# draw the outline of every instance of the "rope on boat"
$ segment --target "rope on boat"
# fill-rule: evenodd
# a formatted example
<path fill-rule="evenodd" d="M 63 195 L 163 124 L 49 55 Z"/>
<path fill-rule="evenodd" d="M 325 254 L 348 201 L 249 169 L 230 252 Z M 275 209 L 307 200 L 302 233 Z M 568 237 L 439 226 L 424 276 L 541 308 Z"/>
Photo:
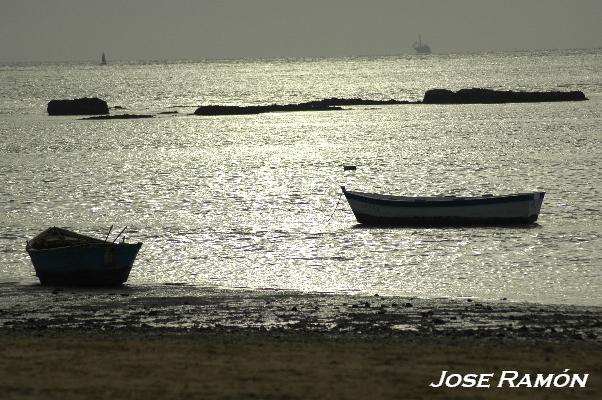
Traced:
<path fill-rule="evenodd" d="M 340 202 L 341 198 L 343 194 L 344 193 L 340 193 L 339 197 L 336 204 L 335 208 L 329 218 L 326 222 L 327 225 L 330 222 L 334 215 L 337 209 Z"/>

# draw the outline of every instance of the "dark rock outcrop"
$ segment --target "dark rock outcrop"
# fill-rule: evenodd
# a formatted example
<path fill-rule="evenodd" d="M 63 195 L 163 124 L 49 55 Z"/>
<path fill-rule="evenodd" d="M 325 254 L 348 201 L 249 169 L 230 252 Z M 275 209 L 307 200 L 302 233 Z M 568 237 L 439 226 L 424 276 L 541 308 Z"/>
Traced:
<path fill-rule="evenodd" d="M 280 105 L 276 104 L 261 106 L 228 106 L 212 105 L 202 106 L 197 109 L 194 114 L 207 116 L 218 115 L 234 115 L 255 114 L 273 112 L 319 111 L 338 110 L 342 110 L 341 106 L 364 105 L 378 105 L 405 104 L 412 103 L 407 101 L 392 100 L 368 100 L 356 98 L 349 99 L 339 98 L 326 99 L 295 104 Z"/>
<path fill-rule="evenodd" d="M 322 105 L 305 103 L 297 104 L 280 105 L 276 104 L 263 106 L 228 106 L 214 105 L 202 106 L 196 109 L 194 113 L 196 115 L 212 116 L 217 115 L 235 115 L 256 114 L 272 112 L 283 112 L 306 111 L 340 110 L 340 107 L 334 107 L 326 105 Z"/>
<path fill-rule="evenodd" d="M 117 115 L 103 115 L 84 118 L 81 119 L 84 120 L 102 120 L 123 119 L 134 119 L 149 118 L 153 118 L 153 115 L 135 114 L 121 114 Z"/>
<path fill-rule="evenodd" d="M 478 88 L 472 88 L 470 89 L 462 89 L 455 92 L 444 89 L 432 89 L 427 91 L 424 96 L 423 104 L 466 104 L 485 103 L 489 104 L 498 103 L 531 102 L 581 101 L 587 99 L 582 91 L 561 92 L 557 91 L 541 92 L 502 91 Z"/>
<path fill-rule="evenodd" d="M 391 99 L 387 100 L 376 100 L 357 98 L 338 98 L 334 97 L 332 98 L 326 99 L 301 104 L 315 104 L 331 106 L 349 106 L 372 105 L 384 105 L 407 104 L 413 104 L 418 102 L 407 101 Z"/>
<path fill-rule="evenodd" d="M 81 99 L 65 100 L 52 100 L 48 103 L 47 110 L 48 114 L 53 116 L 60 115 L 90 115 L 109 114 L 109 109 L 107 104 L 105 101 L 98 98 L 79 98 Z"/>

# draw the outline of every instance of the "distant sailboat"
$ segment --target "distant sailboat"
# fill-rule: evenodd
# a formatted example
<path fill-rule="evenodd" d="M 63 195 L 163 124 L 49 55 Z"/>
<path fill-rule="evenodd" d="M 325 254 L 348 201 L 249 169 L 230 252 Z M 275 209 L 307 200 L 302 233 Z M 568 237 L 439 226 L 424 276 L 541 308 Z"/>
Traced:
<path fill-rule="evenodd" d="M 104 51 L 102 54 L 101 61 L 101 65 L 107 65 L 106 57 Z"/>
<path fill-rule="evenodd" d="M 414 48 L 417 54 L 431 54 L 431 49 L 429 45 L 421 42 L 421 37 L 419 34 L 419 40 L 413 44 L 413 48 Z"/>

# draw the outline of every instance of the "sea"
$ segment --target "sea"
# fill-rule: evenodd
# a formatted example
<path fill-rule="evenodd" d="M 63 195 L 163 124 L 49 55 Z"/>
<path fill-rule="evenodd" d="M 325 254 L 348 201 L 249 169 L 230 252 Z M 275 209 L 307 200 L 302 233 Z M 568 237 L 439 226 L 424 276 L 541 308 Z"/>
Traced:
<path fill-rule="evenodd" d="M 0 287 L 25 288 L 39 285 L 25 247 L 26 241 L 48 227 L 59 226 L 103 239 L 114 225 L 109 241 L 124 227 L 127 241 L 144 243 L 126 285 L 131 288 L 175 284 L 231 290 L 289 290 L 307 293 L 332 293 L 429 298 L 473 298 L 482 300 L 602 306 L 602 49 L 457 54 L 403 55 L 372 57 L 119 62 L 59 63 L 0 63 Z M 530 227 L 366 228 L 358 224 L 341 193 L 341 184 L 352 190 L 405 195 L 467 195 L 546 191 L 546 195 L 538 222 Z M 507 90 L 583 90 L 589 101 L 516 104 L 347 106 L 343 110 L 230 116 L 196 116 L 192 114 L 199 105 L 256 105 L 297 103 L 334 97 L 345 98 L 419 100 L 431 88 L 461 89 L 473 87 Z M 152 114 L 150 119 L 92 121 L 76 116 L 49 116 L 45 110 L 49 100 L 96 97 L 106 100 L 113 114 Z M 343 171 L 343 165 L 356 165 L 356 171 Z"/>

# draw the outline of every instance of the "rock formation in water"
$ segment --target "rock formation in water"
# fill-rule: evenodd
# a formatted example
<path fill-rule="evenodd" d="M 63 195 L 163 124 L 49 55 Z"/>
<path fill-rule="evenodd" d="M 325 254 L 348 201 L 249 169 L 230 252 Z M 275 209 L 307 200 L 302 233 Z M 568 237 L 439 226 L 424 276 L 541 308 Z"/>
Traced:
<path fill-rule="evenodd" d="M 358 98 L 332 98 L 295 104 L 280 105 L 276 104 L 257 106 L 234 106 L 208 105 L 197 108 L 194 114 L 207 116 L 218 115 L 232 115 L 255 114 L 273 112 L 314 111 L 335 110 L 342 110 L 341 106 L 376 105 L 415 104 L 468 104 L 483 103 L 487 104 L 500 103 L 531 102 L 580 101 L 587 99 L 582 91 L 561 92 L 557 91 L 542 92 L 504 91 L 476 88 L 458 90 L 457 92 L 445 89 L 431 89 L 425 93 L 423 101 L 381 100 L 370 100 Z"/>
<path fill-rule="evenodd" d="M 109 109 L 107 104 L 105 101 L 98 98 L 79 98 L 81 99 L 65 100 L 52 100 L 48 103 L 47 108 L 48 114 L 53 116 L 60 115 L 90 115 L 109 114 Z"/>
<path fill-rule="evenodd" d="M 388 100 L 368 100 L 356 98 L 349 99 L 339 98 L 326 99 L 295 104 L 290 104 L 280 105 L 276 104 L 261 106 L 230 106 L 212 105 L 202 106 L 196 109 L 194 115 L 203 115 L 207 116 L 214 115 L 232 115 L 255 114 L 273 112 L 317 111 L 342 110 L 341 106 L 366 105 L 379 105 L 402 104 L 413 103 L 408 101 Z"/>
<path fill-rule="evenodd" d="M 149 118 L 153 118 L 154 116 L 153 115 L 137 114 L 119 114 L 117 115 L 102 115 L 84 118 L 80 119 L 83 120 L 103 120 L 124 119 L 134 119 Z"/>
<path fill-rule="evenodd" d="M 466 104 L 485 103 L 489 104 L 498 103 L 535 102 L 574 101 L 588 100 L 582 91 L 561 92 L 559 91 L 539 92 L 505 91 L 477 88 L 462 89 L 455 92 L 444 89 L 432 89 L 427 91 L 424 96 L 423 104 Z"/>

